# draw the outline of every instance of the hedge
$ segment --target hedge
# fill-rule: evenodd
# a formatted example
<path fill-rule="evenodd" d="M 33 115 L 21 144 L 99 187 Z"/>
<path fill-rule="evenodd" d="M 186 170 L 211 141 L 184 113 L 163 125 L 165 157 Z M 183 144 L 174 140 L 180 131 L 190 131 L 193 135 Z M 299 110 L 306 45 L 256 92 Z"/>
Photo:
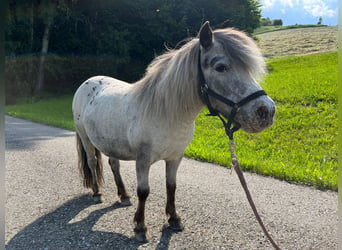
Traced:
<path fill-rule="evenodd" d="M 75 91 L 80 84 L 91 76 L 100 75 L 104 75 L 114 77 L 124 81 L 133 82 L 141 77 L 146 66 L 144 62 L 123 58 L 117 58 L 106 56 L 88 56 L 80 57 L 68 56 L 48 55 L 45 60 L 44 73 L 44 92 L 58 94 L 63 94 Z M 28 97 L 36 95 L 35 90 L 37 81 L 40 59 L 38 55 L 28 55 L 17 57 L 7 57 L 5 63 L 6 104 L 14 104 L 18 97 Z"/>

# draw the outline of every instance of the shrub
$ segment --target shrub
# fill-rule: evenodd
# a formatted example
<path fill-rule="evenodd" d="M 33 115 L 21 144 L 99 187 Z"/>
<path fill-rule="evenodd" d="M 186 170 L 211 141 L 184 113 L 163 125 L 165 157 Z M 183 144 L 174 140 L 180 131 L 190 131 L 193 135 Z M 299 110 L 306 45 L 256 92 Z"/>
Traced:
<path fill-rule="evenodd" d="M 143 62 L 139 61 L 129 60 L 125 58 L 101 57 L 90 56 L 80 57 L 71 57 L 64 56 L 48 55 L 45 60 L 44 73 L 44 92 L 51 92 L 55 94 L 63 94 L 75 91 L 80 84 L 91 76 L 100 75 L 105 75 L 117 78 L 125 81 L 132 82 L 140 78 L 146 66 Z M 40 59 L 37 55 L 29 55 L 27 56 L 6 58 L 5 63 L 6 104 L 11 104 L 15 103 L 17 97 L 24 97 L 33 96 L 36 85 Z"/>
<path fill-rule="evenodd" d="M 273 21 L 273 25 L 276 26 L 282 26 L 283 25 L 283 21 L 280 19 L 274 19 Z"/>

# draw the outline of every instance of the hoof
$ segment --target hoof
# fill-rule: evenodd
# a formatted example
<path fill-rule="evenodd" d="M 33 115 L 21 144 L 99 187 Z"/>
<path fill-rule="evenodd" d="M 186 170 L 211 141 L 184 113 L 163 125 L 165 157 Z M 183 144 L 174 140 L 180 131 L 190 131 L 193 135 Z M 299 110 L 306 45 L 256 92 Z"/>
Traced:
<path fill-rule="evenodd" d="M 129 198 L 124 198 L 126 199 L 121 199 L 121 206 L 131 206 L 132 204 Z"/>
<path fill-rule="evenodd" d="M 179 221 L 169 221 L 169 223 L 168 228 L 172 230 L 172 231 L 179 232 L 183 231 L 184 229 L 184 225 Z"/>
<path fill-rule="evenodd" d="M 140 243 L 148 243 L 149 239 L 149 237 L 147 233 L 148 232 L 135 232 L 135 239 Z"/>
<path fill-rule="evenodd" d="M 93 200 L 95 204 L 98 204 L 103 203 L 103 199 L 101 194 L 99 195 L 93 195 Z"/>

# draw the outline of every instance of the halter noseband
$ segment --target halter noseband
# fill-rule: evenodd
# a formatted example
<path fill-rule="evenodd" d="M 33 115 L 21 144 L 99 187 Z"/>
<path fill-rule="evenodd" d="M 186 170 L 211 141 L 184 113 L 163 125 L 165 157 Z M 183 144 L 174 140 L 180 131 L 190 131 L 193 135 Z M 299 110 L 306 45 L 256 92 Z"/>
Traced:
<path fill-rule="evenodd" d="M 217 93 L 211 89 L 209 87 L 205 80 L 201 65 L 201 50 L 199 50 L 198 64 L 199 78 L 199 93 L 201 98 L 204 103 L 208 108 L 209 112 L 208 116 L 218 116 L 223 123 L 225 128 L 226 133 L 231 141 L 233 138 L 233 133 L 240 129 L 241 125 L 239 124 L 233 124 L 234 118 L 238 111 L 240 107 L 257 98 L 264 95 L 267 95 L 264 90 L 260 90 L 253 93 L 244 98 L 237 103 L 234 102 Z M 231 112 L 228 118 L 227 122 L 222 118 L 219 111 L 214 108 L 210 103 L 209 96 L 210 96 L 224 103 L 232 108 Z"/>

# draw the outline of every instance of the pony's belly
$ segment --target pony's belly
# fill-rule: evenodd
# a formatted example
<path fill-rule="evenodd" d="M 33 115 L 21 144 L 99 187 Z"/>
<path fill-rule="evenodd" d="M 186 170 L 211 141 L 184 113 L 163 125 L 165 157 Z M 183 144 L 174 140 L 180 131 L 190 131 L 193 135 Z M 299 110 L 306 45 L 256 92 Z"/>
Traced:
<path fill-rule="evenodd" d="M 128 146 L 129 144 L 118 139 L 116 140 L 108 140 L 108 138 L 101 140 L 92 140 L 92 142 L 98 150 L 99 150 L 104 154 L 109 157 L 111 157 L 122 160 L 135 160 L 136 158 L 136 152 L 133 150 Z"/>
<path fill-rule="evenodd" d="M 120 160 L 124 160 L 128 161 L 132 160 L 136 160 L 136 154 L 134 154 L 131 152 L 128 153 L 127 151 L 115 150 L 105 150 L 103 151 L 102 151 L 106 156 L 115 158 Z"/>
<path fill-rule="evenodd" d="M 184 147 L 173 148 L 171 147 L 167 149 L 166 149 L 163 151 L 160 150 L 152 152 L 152 154 L 151 159 L 152 163 L 156 162 L 160 160 L 170 161 L 173 160 L 178 159 L 178 158 L 183 156 L 184 155 L 184 151 L 186 147 L 182 148 Z"/>
<path fill-rule="evenodd" d="M 131 145 L 127 137 L 127 130 L 124 126 L 120 126 L 120 123 L 111 123 L 109 118 L 106 122 L 99 123 L 98 121 L 102 118 L 105 118 L 105 114 L 101 117 L 93 116 L 99 119 L 93 119 L 89 118 L 84 122 L 84 126 L 87 134 L 90 140 L 95 147 L 104 154 L 109 157 L 113 157 L 118 159 L 127 160 L 135 160 L 136 156 L 136 151 L 132 149 Z M 98 112 L 98 114 L 103 114 L 103 113 Z"/>

